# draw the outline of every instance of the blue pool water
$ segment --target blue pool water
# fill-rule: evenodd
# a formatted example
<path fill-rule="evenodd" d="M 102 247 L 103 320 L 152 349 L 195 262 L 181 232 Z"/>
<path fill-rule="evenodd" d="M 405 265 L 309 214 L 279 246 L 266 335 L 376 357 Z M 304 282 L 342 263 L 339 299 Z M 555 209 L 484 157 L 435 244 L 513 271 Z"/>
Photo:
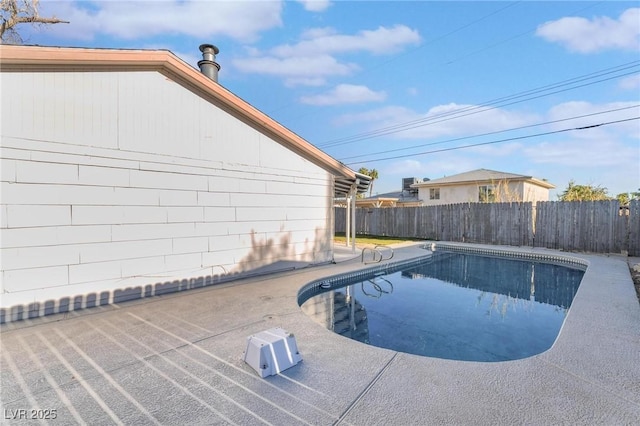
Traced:
<path fill-rule="evenodd" d="M 320 290 L 300 301 L 303 311 L 327 328 L 346 337 L 376 346 L 418 355 L 458 360 L 493 362 L 520 359 L 540 353 L 551 347 L 559 332 L 584 273 L 583 268 L 542 262 L 450 252 L 435 252 L 433 256 L 417 264 L 384 274 L 372 274 L 327 290 Z"/>

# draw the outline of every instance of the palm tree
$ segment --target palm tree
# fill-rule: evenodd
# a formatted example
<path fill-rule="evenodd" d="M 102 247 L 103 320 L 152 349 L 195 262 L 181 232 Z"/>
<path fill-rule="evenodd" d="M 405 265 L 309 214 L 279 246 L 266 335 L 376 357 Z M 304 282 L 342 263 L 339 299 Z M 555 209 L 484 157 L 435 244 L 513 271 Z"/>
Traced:
<path fill-rule="evenodd" d="M 371 169 L 368 174 L 371 178 L 370 187 L 369 185 L 370 193 L 370 197 L 372 196 L 373 182 L 374 180 L 378 179 L 378 171 L 375 169 Z"/>
<path fill-rule="evenodd" d="M 361 167 L 358 171 L 358 173 L 369 176 L 369 171 L 367 168 L 363 167 Z M 362 198 L 365 196 L 362 194 L 357 194 L 357 198 Z"/>
<path fill-rule="evenodd" d="M 372 195 L 373 181 L 377 179 L 378 179 L 378 172 L 375 168 L 370 170 L 365 167 L 361 167 L 358 171 L 358 173 L 366 175 L 370 177 L 371 178 L 370 187 L 369 185 L 370 193 L 370 198 Z"/>

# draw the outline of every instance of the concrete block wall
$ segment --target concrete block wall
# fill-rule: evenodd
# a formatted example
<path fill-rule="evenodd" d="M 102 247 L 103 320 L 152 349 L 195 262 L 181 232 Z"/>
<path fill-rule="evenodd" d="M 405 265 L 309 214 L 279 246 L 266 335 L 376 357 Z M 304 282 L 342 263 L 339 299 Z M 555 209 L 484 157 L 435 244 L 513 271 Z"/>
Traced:
<path fill-rule="evenodd" d="M 329 261 L 332 257 L 332 175 L 168 79 L 156 73 L 1 73 L 2 90 L 0 219 L 1 305 L 0 321 L 4 322 L 209 284 L 232 277 Z M 180 112 L 174 120 L 175 105 L 180 105 Z"/>

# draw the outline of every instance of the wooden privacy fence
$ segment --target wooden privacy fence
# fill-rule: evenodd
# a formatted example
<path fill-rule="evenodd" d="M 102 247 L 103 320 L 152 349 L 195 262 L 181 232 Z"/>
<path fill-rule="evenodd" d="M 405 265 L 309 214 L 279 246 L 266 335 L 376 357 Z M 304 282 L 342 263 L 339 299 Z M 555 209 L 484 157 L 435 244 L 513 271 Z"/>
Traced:
<path fill-rule="evenodd" d="M 630 256 L 640 256 L 640 201 L 635 200 L 630 203 L 629 208 L 620 208 L 618 201 L 568 202 L 538 202 L 535 223 L 535 246 L 570 251 L 579 251 L 599 253 L 620 253 L 627 250 Z"/>
<path fill-rule="evenodd" d="M 619 253 L 626 250 L 632 256 L 640 256 L 640 201 L 633 200 L 628 209 L 621 209 L 617 201 L 574 202 L 538 202 L 536 206 L 529 202 L 497 203 L 466 203 L 434 206 L 385 208 L 358 208 L 356 214 L 356 233 L 363 235 L 424 238 L 433 240 L 519 246 L 541 247 L 565 250 L 601 253 Z M 345 232 L 346 208 L 335 208 L 335 231 Z"/>

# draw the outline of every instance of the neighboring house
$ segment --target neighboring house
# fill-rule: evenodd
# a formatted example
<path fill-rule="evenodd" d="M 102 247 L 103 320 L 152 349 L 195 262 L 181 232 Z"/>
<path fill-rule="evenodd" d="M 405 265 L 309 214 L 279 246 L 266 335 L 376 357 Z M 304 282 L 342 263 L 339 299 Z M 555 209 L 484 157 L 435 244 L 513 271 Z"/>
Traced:
<path fill-rule="evenodd" d="M 472 171 L 432 180 L 427 180 L 410 185 L 418 190 L 418 197 L 425 206 L 473 202 L 526 202 L 549 201 L 549 190 L 556 187 L 543 180 L 528 176 L 483 169 Z"/>
<path fill-rule="evenodd" d="M 375 195 L 371 197 L 356 199 L 356 207 L 371 208 L 398 207 L 418 207 L 423 205 L 421 201 L 417 196 L 417 190 L 416 193 L 404 191 L 398 191 Z"/>
<path fill-rule="evenodd" d="M 418 188 L 412 188 L 412 184 L 420 182 L 420 180 L 416 178 L 403 178 L 402 183 L 402 189 L 403 190 L 380 194 L 370 197 L 358 198 L 356 201 L 356 207 L 371 208 L 400 207 L 418 207 L 423 205 L 421 201 L 418 197 Z M 345 200 L 341 199 L 336 202 L 336 206 L 344 206 Z"/>
<path fill-rule="evenodd" d="M 1 263 L 0 322 L 48 314 L 206 285 L 225 279 L 328 262 L 333 259 L 333 197 L 366 192 L 370 179 L 353 171 L 226 90 L 216 82 L 218 65 L 214 61 L 217 49 L 205 46 L 201 73 L 168 51 L 67 48 L 1 45 L 0 50 L 2 181 L 0 201 Z"/>

